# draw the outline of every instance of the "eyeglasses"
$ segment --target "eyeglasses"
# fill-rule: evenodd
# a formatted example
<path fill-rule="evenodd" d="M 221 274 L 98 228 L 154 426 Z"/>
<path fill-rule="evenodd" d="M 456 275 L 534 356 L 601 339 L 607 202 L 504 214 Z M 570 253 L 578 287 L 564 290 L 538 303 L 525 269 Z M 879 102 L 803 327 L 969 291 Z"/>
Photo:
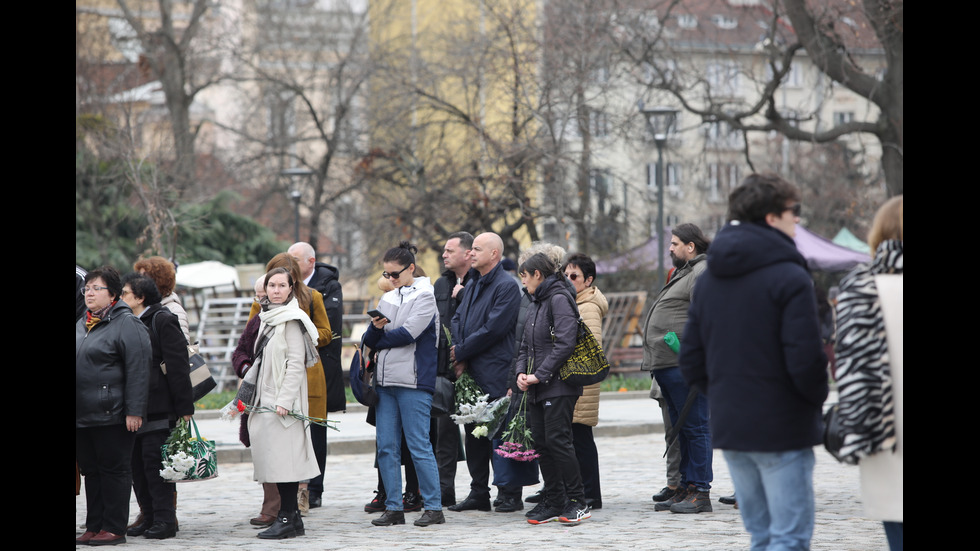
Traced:
<path fill-rule="evenodd" d="M 386 271 L 382 272 L 382 276 L 387 279 L 398 279 L 401 273 L 408 269 L 409 266 L 407 266 L 396 272 L 390 273 Z"/>
<path fill-rule="evenodd" d="M 104 286 L 93 286 L 89 287 L 87 286 L 83 288 L 83 293 L 88 294 L 86 293 L 93 292 L 97 292 L 101 291 L 108 290 L 108 287 Z"/>
<path fill-rule="evenodd" d="M 802 208 L 802 207 L 801 203 L 797 203 L 793 205 L 793 206 L 785 208 L 784 211 L 788 211 L 786 210 L 792 211 L 793 216 L 799 217 L 801 216 Z"/>

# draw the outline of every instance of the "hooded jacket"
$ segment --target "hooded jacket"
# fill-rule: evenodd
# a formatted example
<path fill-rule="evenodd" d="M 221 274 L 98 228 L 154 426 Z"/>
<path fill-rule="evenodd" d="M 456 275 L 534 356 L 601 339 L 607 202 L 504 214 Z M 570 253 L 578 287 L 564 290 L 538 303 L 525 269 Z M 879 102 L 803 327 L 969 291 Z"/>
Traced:
<path fill-rule="evenodd" d="M 822 346 L 813 285 L 804 259 L 789 236 L 763 223 L 741 223 L 734 221 L 719 232 L 707 254 L 707 269 L 695 286 L 696 301 L 692 303 L 680 353 L 680 368 L 685 379 L 708 396 L 713 445 L 721 449 L 770 452 L 804 449 L 822 441 L 822 405 L 828 394 L 827 360 Z"/>
<path fill-rule="evenodd" d="M 439 323 L 433 289 L 428 277 L 416 277 L 412 285 L 397 288 L 384 294 L 376 307 L 391 321 L 381 330 L 370 324 L 363 340 L 364 345 L 377 350 L 376 363 L 376 381 L 379 386 L 395 386 L 420 389 L 434 394 L 437 365 L 436 329 Z"/>
<path fill-rule="evenodd" d="M 343 322 L 343 295 L 342 286 L 339 280 L 339 269 L 334 266 L 316 261 L 313 274 L 308 284 L 310 288 L 320 292 L 330 326 L 335 333 L 342 336 Z M 346 407 L 346 400 L 344 376 L 341 363 L 342 337 L 338 337 L 326 345 L 318 348 L 326 381 L 327 397 L 327 411 L 344 411 Z"/>
<path fill-rule="evenodd" d="M 147 330 L 125 302 L 119 300 L 109 310 L 101 321 L 90 330 L 86 329 L 84 316 L 76 322 L 76 429 L 125 423 L 126 416 L 145 417 L 147 408 L 148 376 L 152 354 L 151 344 Z"/>

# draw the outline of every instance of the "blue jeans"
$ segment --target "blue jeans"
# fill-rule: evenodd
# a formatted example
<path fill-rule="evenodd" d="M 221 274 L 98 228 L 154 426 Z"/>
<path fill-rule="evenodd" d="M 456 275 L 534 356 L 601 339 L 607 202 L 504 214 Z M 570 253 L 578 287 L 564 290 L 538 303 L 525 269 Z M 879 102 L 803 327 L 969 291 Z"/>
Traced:
<path fill-rule="evenodd" d="M 429 435 L 432 395 L 423 390 L 401 387 L 377 386 L 379 400 L 376 410 L 376 440 L 378 452 L 378 466 L 387 493 L 386 508 L 390 511 L 403 511 L 401 467 L 401 438 L 403 432 L 419 481 L 419 488 L 425 510 L 442 510 L 439 474 Z"/>
<path fill-rule="evenodd" d="M 815 506 L 812 480 L 815 460 L 812 448 L 779 452 L 751 452 L 724 450 L 724 456 L 728 464 L 744 526 L 751 536 L 751 551 L 809 550 L 815 521 Z"/>
<path fill-rule="evenodd" d="M 695 485 L 699 491 L 710 491 L 713 474 L 712 467 L 713 451 L 709 427 L 709 411 L 707 399 L 703 394 L 697 393 L 687 417 L 679 433 L 677 441 L 680 447 L 680 459 L 679 468 L 682 486 Z M 679 367 L 672 367 L 652 371 L 668 405 L 671 426 L 676 426 L 680 413 L 684 406 L 691 388 L 681 375 Z"/>

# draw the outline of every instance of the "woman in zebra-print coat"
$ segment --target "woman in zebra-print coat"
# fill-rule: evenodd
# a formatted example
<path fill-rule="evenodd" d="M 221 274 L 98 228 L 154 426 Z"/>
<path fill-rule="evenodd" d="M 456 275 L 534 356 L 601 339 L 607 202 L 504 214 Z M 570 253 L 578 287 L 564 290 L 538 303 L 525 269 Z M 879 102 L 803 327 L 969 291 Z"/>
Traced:
<path fill-rule="evenodd" d="M 869 237 L 873 258 L 871 264 L 860 266 L 842 279 L 837 309 L 837 370 L 841 420 L 847 431 L 841 456 L 846 463 L 859 464 L 861 471 L 862 501 L 869 517 L 884 521 L 886 534 L 892 550 L 902 549 L 903 513 L 903 419 L 904 403 L 903 378 L 903 198 L 899 196 L 885 203 L 877 213 Z"/>

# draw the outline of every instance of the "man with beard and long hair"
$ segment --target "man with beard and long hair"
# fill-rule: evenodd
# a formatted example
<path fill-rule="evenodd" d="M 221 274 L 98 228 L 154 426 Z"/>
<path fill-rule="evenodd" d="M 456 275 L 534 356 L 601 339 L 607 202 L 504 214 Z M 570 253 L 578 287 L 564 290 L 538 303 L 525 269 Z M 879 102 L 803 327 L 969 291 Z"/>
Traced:
<path fill-rule="evenodd" d="M 706 269 L 706 254 L 709 242 L 700 229 L 692 224 L 681 224 L 672 229 L 670 254 L 676 269 L 672 271 L 666 284 L 656 297 L 645 322 L 643 370 L 650 370 L 668 406 L 669 421 L 678 433 L 680 482 L 670 496 L 656 495 L 653 500 L 666 499 L 655 504 L 655 511 L 670 511 L 676 513 L 696 513 L 712 511 L 709 493 L 712 480 L 712 447 L 708 424 L 708 408 L 705 396 L 693 392 L 680 373 L 678 348 L 667 343 L 671 341 L 683 347 L 685 327 L 696 281 Z M 689 399 L 692 403 L 687 418 L 679 421 L 680 413 Z"/>

